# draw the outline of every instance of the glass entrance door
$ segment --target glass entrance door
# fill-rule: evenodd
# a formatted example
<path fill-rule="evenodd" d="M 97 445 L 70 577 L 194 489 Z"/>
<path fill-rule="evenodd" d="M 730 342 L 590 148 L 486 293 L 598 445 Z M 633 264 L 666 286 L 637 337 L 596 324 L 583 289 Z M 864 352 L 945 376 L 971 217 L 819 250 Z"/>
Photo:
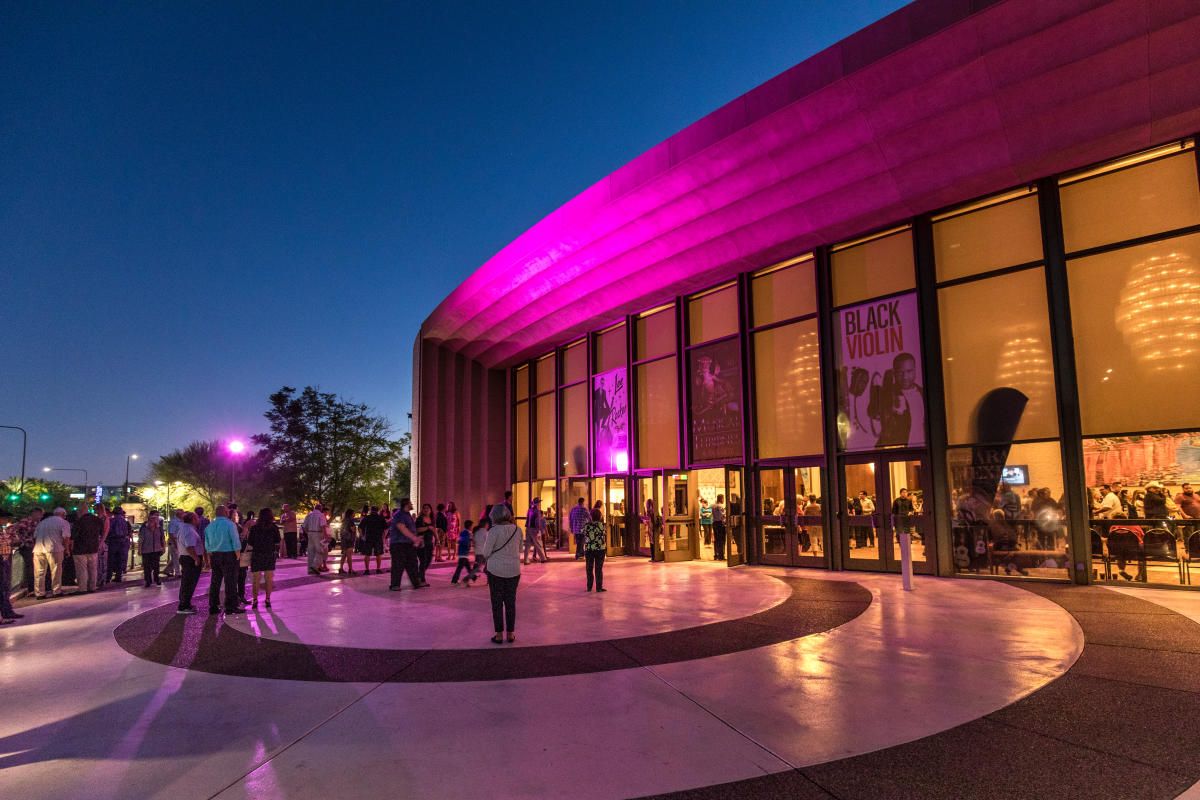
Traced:
<path fill-rule="evenodd" d="M 660 561 L 663 512 L 662 491 L 662 475 L 658 473 L 637 476 L 633 480 L 637 488 L 636 503 L 636 514 L 638 526 L 636 541 L 636 553 Z"/>
<path fill-rule="evenodd" d="M 842 485 L 845 491 L 841 530 L 842 553 L 847 569 L 900 572 L 899 534 L 908 532 L 912 538 L 912 558 L 914 572 L 931 572 L 926 542 L 931 545 L 932 526 L 923 506 L 929 481 L 927 464 L 922 455 L 883 455 L 845 458 L 842 463 Z"/>
<path fill-rule="evenodd" d="M 625 478 L 617 477 L 599 477 L 593 479 L 593 507 L 599 505 L 608 540 L 608 555 L 622 555 L 626 553 L 629 517 L 626 487 L 627 482 Z"/>
<path fill-rule="evenodd" d="M 758 501 L 754 516 L 754 527 L 759 538 L 759 560 L 763 563 L 797 566 L 827 566 L 825 557 L 827 540 L 824 508 L 821 499 L 823 491 L 822 472 L 820 466 L 790 466 L 757 470 Z"/>
<path fill-rule="evenodd" d="M 714 521 L 714 532 L 718 540 L 724 538 L 724 556 L 729 567 L 745 564 L 745 542 L 746 530 L 744 500 L 744 473 L 742 467 L 727 467 L 725 471 L 724 517 L 725 535 L 721 538 L 720 530 Z"/>
<path fill-rule="evenodd" d="M 697 556 L 693 551 L 698 518 L 695 511 L 697 498 L 697 486 L 688 472 L 667 472 L 663 477 L 665 513 L 663 521 L 662 546 L 662 560 L 670 562 L 691 560 Z"/>

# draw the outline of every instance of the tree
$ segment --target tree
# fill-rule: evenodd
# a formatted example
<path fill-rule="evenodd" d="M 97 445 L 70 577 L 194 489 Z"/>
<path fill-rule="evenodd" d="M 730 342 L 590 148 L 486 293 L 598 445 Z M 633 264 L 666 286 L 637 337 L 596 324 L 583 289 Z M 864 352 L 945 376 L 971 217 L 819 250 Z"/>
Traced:
<path fill-rule="evenodd" d="M 372 412 L 366 405 L 348 402 L 331 393 L 324 393 L 310 386 L 297 393 L 295 388 L 286 386 L 270 396 L 270 409 L 264 414 L 270 425 L 270 432 L 254 436 L 253 440 L 260 446 L 264 463 L 282 497 L 300 505 L 321 502 L 338 509 L 387 498 L 388 475 L 397 476 L 397 463 L 401 456 L 401 442 L 392 438 L 393 431 L 387 419 Z"/>
<path fill-rule="evenodd" d="M 190 492 L 199 498 L 201 504 L 211 509 L 227 499 L 233 465 L 230 458 L 225 452 L 219 441 L 193 441 L 184 447 L 161 457 L 151 464 L 149 470 L 150 476 L 165 483 L 181 482 L 189 487 Z"/>
<path fill-rule="evenodd" d="M 396 498 L 411 496 L 411 432 L 404 432 L 397 443 L 399 454 L 395 462 L 395 468 L 391 493 Z"/>
<path fill-rule="evenodd" d="M 14 477 L 0 483 L 0 504 L 7 508 L 18 517 L 23 517 L 36 507 L 40 507 L 47 512 L 56 507 L 71 509 L 87 502 L 87 498 L 82 500 L 70 498 L 70 494 L 79 492 L 77 488 L 60 482 L 33 478 L 26 478 L 22 491 L 20 478 Z"/>

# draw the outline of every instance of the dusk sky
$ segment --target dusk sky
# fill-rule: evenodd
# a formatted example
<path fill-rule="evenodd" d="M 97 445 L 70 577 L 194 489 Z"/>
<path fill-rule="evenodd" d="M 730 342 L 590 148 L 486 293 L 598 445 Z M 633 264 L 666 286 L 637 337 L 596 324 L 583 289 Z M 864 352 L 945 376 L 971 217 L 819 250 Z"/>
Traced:
<path fill-rule="evenodd" d="M 441 299 L 496 251 L 562 203 L 650 147 L 735 97 L 902 5 L 895 0 L 763 0 L 759 2 L 269 4 L 265 3 L 5 3 L 0 10 L 0 268 L 5 360 L 0 375 L 0 423 L 29 430 L 29 473 L 40 477 L 43 465 L 87 468 L 93 482 L 122 482 L 126 453 L 141 453 L 134 480 L 154 458 L 194 439 L 244 437 L 263 429 L 267 396 L 283 385 L 312 385 L 373 406 L 404 432 L 411 403 L 411 351 L 419 325 Z M 20 435 L 0 429 L 0 475 L 16 475 L 20 465 Z"/>

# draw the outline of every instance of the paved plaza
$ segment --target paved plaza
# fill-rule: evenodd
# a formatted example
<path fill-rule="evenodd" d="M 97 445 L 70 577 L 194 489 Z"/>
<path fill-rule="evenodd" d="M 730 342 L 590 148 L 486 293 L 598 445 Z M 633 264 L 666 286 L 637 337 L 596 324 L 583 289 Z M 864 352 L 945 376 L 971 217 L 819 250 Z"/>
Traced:
<path fill-rule="evenodd" d="M 607 568 L 607 594 L 585 593 L 582 565 L 566 559 L 524 569 L 515 644 L 492 645 L 487 587 L 453 587 L 447 569 L 431 569 L 431 590 L 387 592 L 387 575 L 321 578 L 306 575 L 302 562 L 283 562 L 273 607 L 231 618 L 174 614 L 174 585 L 144 590 L 139 582 L 95 595 L 25 604 L 26 620 L 0 632 L 7 712 L 0 724 L 0 796 L 24 798 L 505 797 L 627 798 L 669 794 L 702 797 L 1174 797 L 1200 777 L 1199 744 L 1187 734 L 1200 708 L 1200 601 L 1191 594 L 925 578 L 905 594 L 896 576 L 614 559 Z"/>

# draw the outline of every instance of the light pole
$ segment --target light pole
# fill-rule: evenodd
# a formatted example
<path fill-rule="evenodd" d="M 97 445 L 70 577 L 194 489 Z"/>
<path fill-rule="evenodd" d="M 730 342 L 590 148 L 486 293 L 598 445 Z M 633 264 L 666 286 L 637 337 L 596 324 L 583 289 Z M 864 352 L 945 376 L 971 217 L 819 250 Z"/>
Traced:
<path fill-rule="evenodd" d="M 138 455 L 135 453 L 127 455 L 125 475 L 123 502 L 129 493 L 129 483 L 130 461 L 138 459 Z"/>
<path fill-rule="evenodd" d="M 0 425 L 0 428 L 10 429 L 20 431 L 23 437 L 21 471 L 20 484 L 18 490 L 18 494 L 23 494 L 23 487 L 25 479 L 26 465 L 27 437 L 27 432 L 22 428 L 18 426 Z"/>
<path fill-rule="evenodd" d="M 88 479 L 88 474 L 86 469 L 78 468 L 63 468 L 46 466 L 42 469 L 45 474 L 54 471 L 61 471 L 82 472 L 84 476 L 84 483 L 82 487 L 84 491 L 86 501 L 87 490 L 90 483 Z"/>
<path fill-rule="evenodd" d="M 245 450 L 245 443 L 238 439 L 234 439 L 229 442 L 227 446 L 232 458 L 231 474 L 230 503 L 235 503 L 235 494 L 236 476 L 240 458 Z"/>

